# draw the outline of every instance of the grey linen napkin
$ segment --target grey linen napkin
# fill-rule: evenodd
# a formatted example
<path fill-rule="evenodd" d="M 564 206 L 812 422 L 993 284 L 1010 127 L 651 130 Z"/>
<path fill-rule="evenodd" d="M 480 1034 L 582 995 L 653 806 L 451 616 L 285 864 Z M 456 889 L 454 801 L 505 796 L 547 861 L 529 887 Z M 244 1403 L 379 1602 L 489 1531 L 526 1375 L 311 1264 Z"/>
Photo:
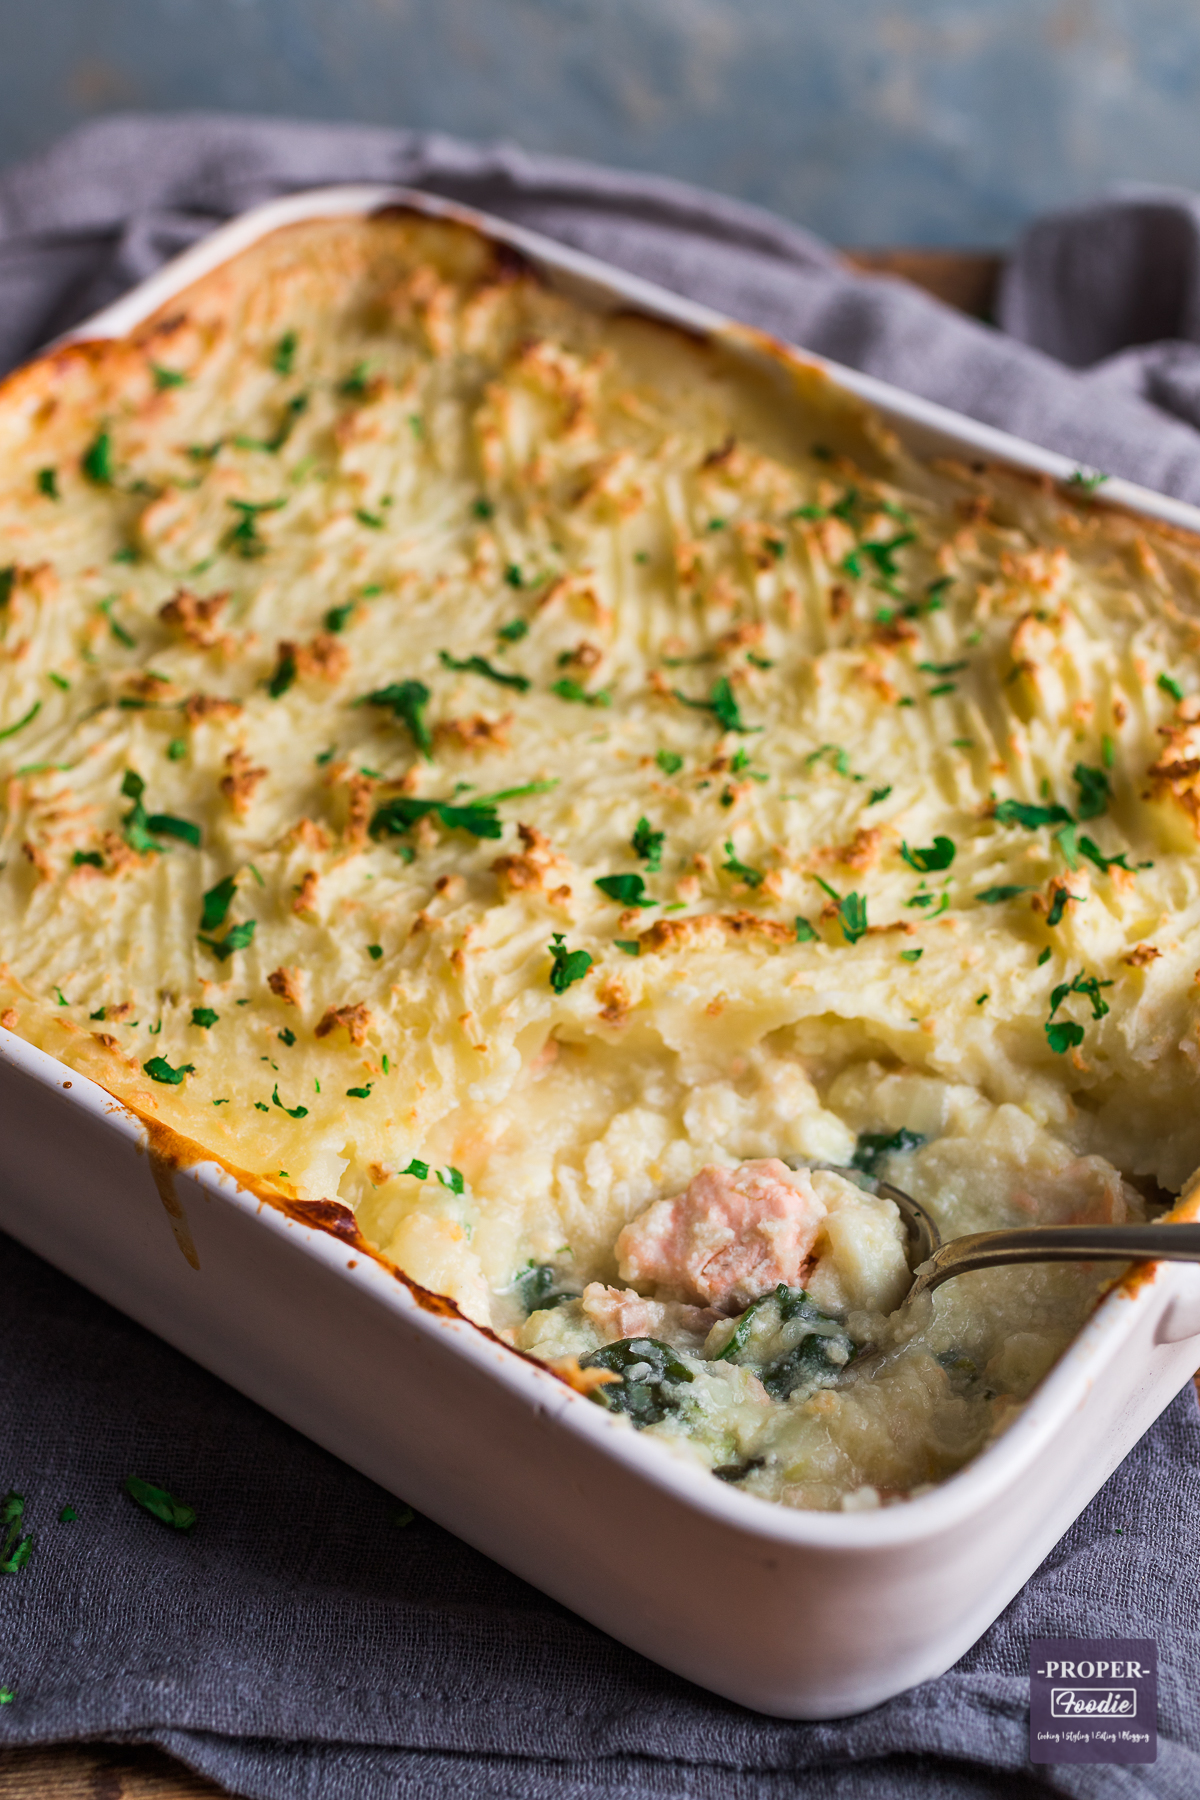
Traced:
<path fill-rule="evenodd" d="M 889 1800 L 903 1796 L 1193 1796 L 1200 1791 L 1196 1505 L 1200 1418 L 1189 1390 L 1146 1437 L 996 1625 L 950 1673 L 856 1719 L 814 1725 L 763 1719 L 650 1665 L 423 1519 L 402 1528 L 388 1496 L 8 1240 L 0 1237 L 0 1485 L 23 1490 L 37 1541 L 27 1569 L 0 1582 L 0 1685 L 15 1695 L 0 1711 L 0 1745 L 93 1738 L 157 1743 L 253 1800 L 431 1800 L 448 1792 L 523 1800 L 773 1799 Z M 820 241 L 761 210 L 672 182 L 426 134 L 203 117 L 113 119 L 83 130 L 0 179 L 0 366 L 11 365 L 241 208 L 288 190 L 346 180 L 394 180 L 427 187 L 505 214 L 780 334 L 1106 469 L 1200 502 L 1200 422 L 1164 374 L 1200 335 L 1200 259 L 1178 252 L 1169 305 L 1161 292 L 1166 242 L 1194 242 L 1197 203 L 1184 195 L 1118 200 L 1078 231 L 1073 215 L 1023 244 L 1003 297 L 1003 317 L 1028 346 L 957 316 L 904 285 L 851 276 Z M 1160 1761 L 1138 1769 L 1027 1766 L 1028 1639 L 1046 1635 L 1154 1637 L 1160 1653 Z M 198 1508 L 196 1532 L 180 1537 L 135 1508 L 120 1489 L 129 1472 L 161 1483 Z M 739 1621 L 711 1622 L 736 1657 Z M 1156 352 L 1127 348 L 1156 332 L 1170 341 Z"/>

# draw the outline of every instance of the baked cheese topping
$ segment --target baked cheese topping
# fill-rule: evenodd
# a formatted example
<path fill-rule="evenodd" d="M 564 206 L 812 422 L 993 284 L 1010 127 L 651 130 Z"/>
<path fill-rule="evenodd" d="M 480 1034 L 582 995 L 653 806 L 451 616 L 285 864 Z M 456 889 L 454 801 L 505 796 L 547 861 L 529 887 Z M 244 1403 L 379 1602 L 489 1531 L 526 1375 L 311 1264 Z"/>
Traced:
<path fill-rule="evenodd" d="M 882 1344 L 899 1228 L 880 1201 L 828 1187 L 803 1288 L 774 1281 L 731 1354 L 726 1314 L 698 1322 L 677 1266 L 622 1261 L 617 1239 L 651 1208 L 755 1160 L 888 1174 L 928 1202 L 947 1232 L 1018 1219 L 1126 1216 L 1200 1163 L 1200 545 L 1184 535 L 1000 469 L 917 462 L 815 371 L 753 342 L 705 343 L 641 317 L 590 311 L 463 227 L 397 214 L 280 230 L 189 290 L 125 340 L 62 348 L 0 389 L 0 755 L 4 777 L 0 1021 L 279 1195 L 349 1205 L 366 1237 L 410 1275 L 536 1354 L 577 1366 L 615 1344 L 598 1398 L 751 1490 L 806 1506 L 904 1493 L 959 1466 L 1023 1399 L 1095 1301 L 1094 1277 L 1059 1268 L 974 1275 L 940 1289 L 920 1331 L 855 1376 L 861 1346 Z M 790 1385 L 769 1371 L 814 1337 L 836 1348 Z M 652 1412 L 613 1400 L 642 1385 Z"/>

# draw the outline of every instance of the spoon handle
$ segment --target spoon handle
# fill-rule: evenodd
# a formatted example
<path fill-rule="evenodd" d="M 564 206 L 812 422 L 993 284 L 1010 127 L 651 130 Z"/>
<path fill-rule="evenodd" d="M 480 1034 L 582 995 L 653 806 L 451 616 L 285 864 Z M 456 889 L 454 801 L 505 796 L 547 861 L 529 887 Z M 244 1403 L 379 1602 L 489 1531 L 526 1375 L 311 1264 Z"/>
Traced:
<path fill-rule="evenodd" d="M 1200 1263 L 1200 1224 L 1125 1225 L 1033 1226 L 965 1235 L 944 1244 L 918 1268 L 908 1301 L 959 1274 L 1005 1265 L 1065 1261 L 1180 1261 Z"/>

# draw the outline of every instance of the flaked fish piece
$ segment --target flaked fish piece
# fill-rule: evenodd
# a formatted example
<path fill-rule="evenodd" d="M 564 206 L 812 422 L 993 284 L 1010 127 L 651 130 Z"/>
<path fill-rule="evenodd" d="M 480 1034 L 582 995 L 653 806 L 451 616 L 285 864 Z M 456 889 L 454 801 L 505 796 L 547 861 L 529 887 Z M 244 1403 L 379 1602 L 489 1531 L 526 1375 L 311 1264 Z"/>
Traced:
<path fill-rule="evenodd" d="M 777 1158 L 748 1161 L 734 1168 L 708 1164 L 699 1171 L 683 1194 L 655 1202 L 621 1232 L 616 1247 L 622 1280 L 666 1287 L 688 1300 L 715 1308 L 722 1314 L 736 1313 L 781 1283 L 798 1288 L 811 1264 L 813 1246 L 828 1209 L 813 1188 L 809 1170 L 793 1171 Z"/>
<path fill-rule="evenodd" d="M 582 1297 L 583 1312 L 608 1343 L 635 1337 L 645 1337 L 676 1342 L 682 1337 L 693 1338 L 698 1349 L 719 1316 L 713 1309 L 643 1297 L 631 1289 L 621 1289 L 594 1282 L 585 1287 Z"/>

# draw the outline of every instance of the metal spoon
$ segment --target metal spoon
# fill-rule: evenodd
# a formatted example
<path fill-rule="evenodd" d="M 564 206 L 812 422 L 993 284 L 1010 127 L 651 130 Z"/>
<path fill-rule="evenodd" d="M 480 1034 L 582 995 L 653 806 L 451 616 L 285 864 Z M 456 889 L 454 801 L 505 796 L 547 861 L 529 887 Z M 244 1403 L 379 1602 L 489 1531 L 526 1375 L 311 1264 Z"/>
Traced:
<path fill-rule="evenodd" d="M 823 1165 L 896 1204 L 908 1231 L 908 1260 L 915 1277 L 902 1306 L 959 1274 L 1004 1265 L 1067 1261 L 1112 1261 L 1121 1263 L 1152 1261 L 1200 1262 L 1200 1224 L 1167 1224 L 1028 1226 L 966 1234 L 943 1244 L 934 1220 L 916 1200 L 891 1184 L 857 1170 Z"/>

